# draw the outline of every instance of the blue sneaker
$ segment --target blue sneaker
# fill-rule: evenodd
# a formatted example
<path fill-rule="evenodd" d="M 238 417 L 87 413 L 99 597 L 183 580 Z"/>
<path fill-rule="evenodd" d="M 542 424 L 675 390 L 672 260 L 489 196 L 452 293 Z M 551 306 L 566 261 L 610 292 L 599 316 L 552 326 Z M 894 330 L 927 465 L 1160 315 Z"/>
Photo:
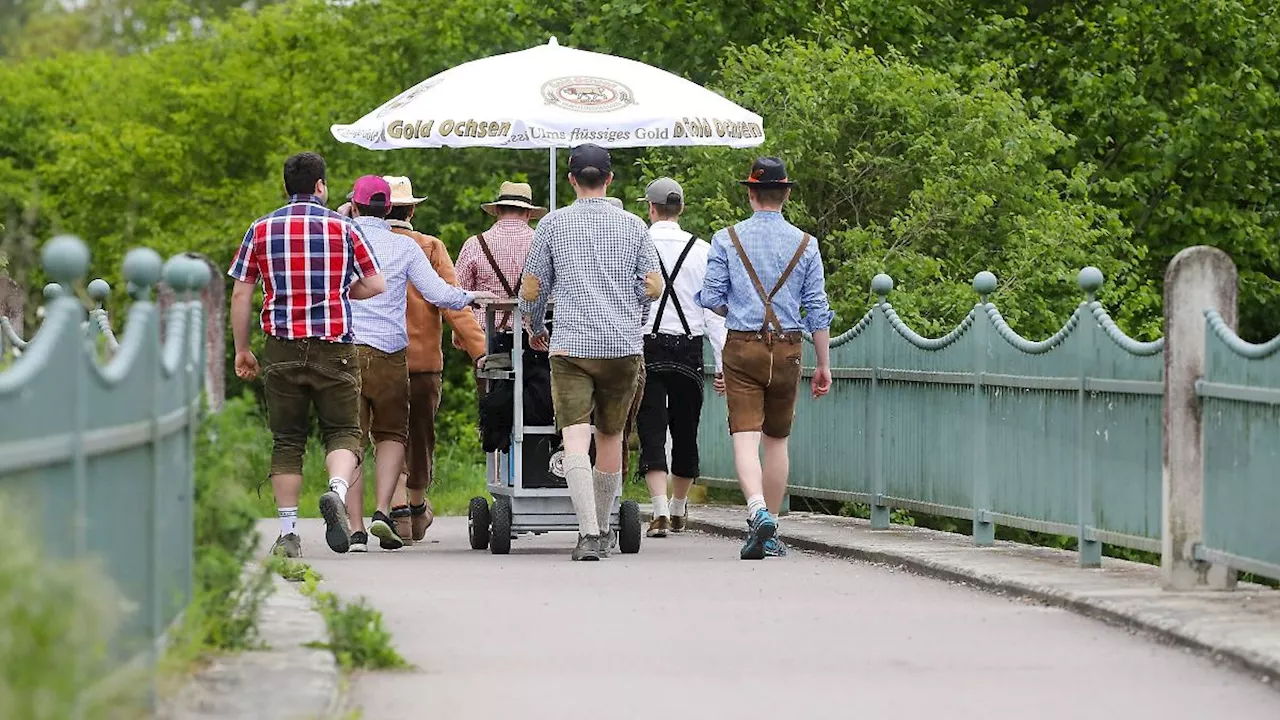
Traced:
<path fill-rule="evenodd" d="M 766 557 L 785 557 L 787 554 L 787 549 L 785 545 L 779 538 L 775 536 L 764 543 L 764 552 Z"/>
<path fill-rule="evenodd" d="M 761 509 L 748 521 L 749 530 L 746 542 L 740 552 L 740 558 L 745 560 L 749 559 L 756 560 L 765 558 L 765 544 L 774 537 L 777 529 L 777 522 L 767 510 Z"/>

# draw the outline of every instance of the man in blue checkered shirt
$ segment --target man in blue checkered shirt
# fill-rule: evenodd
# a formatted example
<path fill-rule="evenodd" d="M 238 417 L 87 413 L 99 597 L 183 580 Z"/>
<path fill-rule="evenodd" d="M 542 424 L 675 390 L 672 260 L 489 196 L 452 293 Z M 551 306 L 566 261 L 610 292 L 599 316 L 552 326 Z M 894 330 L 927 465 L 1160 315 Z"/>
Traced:
<path fill-rule="evenodd" d="M 615 536 L 610 523 L 613 503 L 620 494 L 624 430 L 635 393 L 643 355 L 642 324 L 649 305 L 663 291 L 656 253 L 644 222 L 607 202 L 606 191 L 613 178 L 609 153 L 599 146 L 585 143 L 571 152 L 569 179 L 579 198 L 572 205 L 550 214 L 540 221 L 527 259 L 520 291 L 522 311 L 529 315 L 533 349 L 550 351 L 553 404 L 557 427 L 563 434 L 565 476 L 580 527 L 579 541 L 572 555 L 574 560 L 597 560 L 608 555 Z M 545 321 L 547 301 L 553 294 L 556 305 L 554 333 L 548 338 Z M 595 420 L 596 465 L 593 469 L 588 455 Z"/>

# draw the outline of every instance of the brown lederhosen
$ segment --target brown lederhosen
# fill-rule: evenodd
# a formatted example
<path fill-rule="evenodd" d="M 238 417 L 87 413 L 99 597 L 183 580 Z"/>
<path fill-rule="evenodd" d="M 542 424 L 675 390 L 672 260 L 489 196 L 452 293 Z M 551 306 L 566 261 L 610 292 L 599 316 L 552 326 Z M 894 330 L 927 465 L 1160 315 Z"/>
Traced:
<path fill-rule="evenodd" d="M 728 330 L 723 356 L 724 374 L 730 433 L 759 431 L 771 437 L 782 438 L 790 434 L 801 370 L 802 334 L 799 330 L 788 331 L 782 325 L 773 308 L 773 298 L 785 284 L 803 256 L 811 239 L 810 235 L 804 234 L 795 253 L 770 292 L 766 292 L 732 225 L 727 233 L 763 304 L 764 310 L 764 324 L 758 332 Z"/>

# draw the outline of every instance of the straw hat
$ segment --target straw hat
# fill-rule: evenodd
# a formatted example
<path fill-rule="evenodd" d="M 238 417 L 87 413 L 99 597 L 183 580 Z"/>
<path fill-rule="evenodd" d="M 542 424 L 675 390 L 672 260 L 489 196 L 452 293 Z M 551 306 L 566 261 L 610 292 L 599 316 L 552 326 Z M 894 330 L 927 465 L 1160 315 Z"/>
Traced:
<path fill-rule="evenodd" d="M 393 207 L 396 206 L 417 205 L 425 201 L 426 197 L 419 198 L 414 196 L 410 178 L 402 176 L 384 176 L 384 180 L 388 183 L 391 189 L 391 203 Z"/>
<path fill-rule="evenodd" d="M 531 216 L 535 219 L 544 216 L 547 212 L 546 208 L 532 204 L 532 191 L 530 185 L 525 183 L 502 182 L 498 199 L 492 202 L 482 204 L 482 209 L 487 213 L 494 216 L 498 214 L 497 208 L 500 206 L 521 208 L 531 210 Z"/>

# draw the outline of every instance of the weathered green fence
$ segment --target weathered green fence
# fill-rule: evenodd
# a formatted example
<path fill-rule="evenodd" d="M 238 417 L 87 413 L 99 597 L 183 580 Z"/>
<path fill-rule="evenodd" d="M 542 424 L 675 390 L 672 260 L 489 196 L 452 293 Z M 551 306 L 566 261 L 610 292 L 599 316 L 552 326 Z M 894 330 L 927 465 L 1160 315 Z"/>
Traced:
<path fill-rule="evenodd" d="M 59 285 L 47 288 L 43 324 L 22 352 L 0 376 L 0 501 L 38 526 L 42 548 L 50 557 L 99 558 L 130 610 L 114 651 L 119 659 L 149 661 L 156 645 L 190 600 L 192 587 L 193 523 L 193 445 L 202 387 L 204 336 L 202 304 L 189 296 L 211 280 L 204 264 L 179 256 L 164 263 L 152 249 L 135 249 L 125 257 L 123 269 L 134 300 L 119 344 L 106 328 L 110 360 L 102 364 L 96 345 L 106 318 L 94 310 L 94 326 L 87 325 L 87 311 L 72 290 L 88 269 L 89 251 L 79 239 L 63 236 L 48 243 L 43 252 L 44 268 Z M 162 273 L 166 282 L 183 296 L 169 308 L 164 339 L 159 334 L 159 313 L 150 296 Z M 105 297 L 103 285 L 89 288 L 95 299 Z"/>
<path fill-rule="evenodd" d="M 996 277 L 984 271 L 973 281 L 980 300 L 955 330 L 940 338 L 923 338 L 901 322 L 887 298 L 894 284 L 886 274 L 875 277 L 872 288 L 881 300 L 848 331 L 832 339 L 833 388 L 829 396 L 814 402 L 803 385 L 792 437 L 790 495 L 858 502 L 871 506 L 871 527 L 888 528 L 891 507 L 973 520 L 976 544 L 991 545 L 996 525 L 1078 537 L 1082 567 L 1099 566 L 1102 543 L 1157 552 L 1163 549 L 1165 341 L 1139 342 L 1122 333 L 1094 297 L 1104 281 L 1097 268 L 1085 268 L 1077 279 L 1086 296 L 1061 330 L 1043 341 L 1029 341 L 1012 330 L 987 298 L 996 289 Z M 1280 429 L 1280 359 L 1249 360 L 1244 357 L 1272 357 L 1280 342 L 1248 347 L 1219 320 L 1210 342 L 1212 361 L 1206 374 L 1206 412 L 1216 418 L 1203 437 L 1206 451 L 1203 561 L 1280 577 L 1280 536 L 1267 532 L 1269 516 L 1280 506 L 1280 484 L 1274 474 Z M 735 475 L 725 404 L 708 387 L 701 429 L 702 471 L 711 484 L 728 483 Z M 805 377 L 811 376 L 814 356 L 806 345 Z"/>
<path fill-rule="evenodd" d="M 1260 345 L 1243 342 L 1215 310 L 1207 312 L 1208 330 L 1203 380 L 1196 385 L 1203 404 L 1204 460 L 1204 536 L 1194 552 L 1198 559 L 1280 579 L 1280 534 L 1277 530 L 1277 515 L 1280 511 L 1280 356 L 1280 336 Z"/>

